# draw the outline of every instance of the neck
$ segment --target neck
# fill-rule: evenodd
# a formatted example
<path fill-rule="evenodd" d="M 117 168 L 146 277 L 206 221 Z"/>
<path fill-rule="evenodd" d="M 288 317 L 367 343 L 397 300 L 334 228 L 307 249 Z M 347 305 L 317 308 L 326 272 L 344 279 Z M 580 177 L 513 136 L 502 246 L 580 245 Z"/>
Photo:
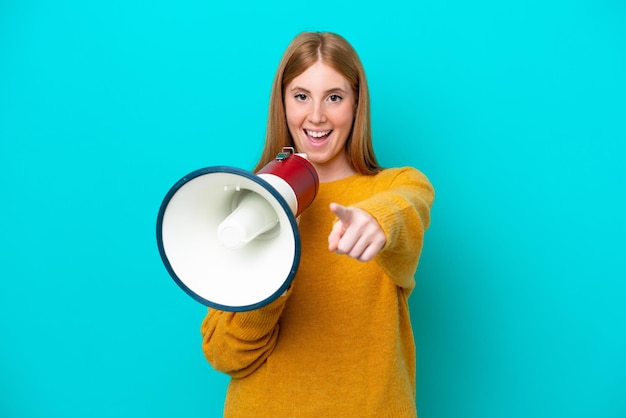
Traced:
<path fill-rule="evenodd" d="M 325 166 L 313 165 L 316 169 L 319 179 L 320 183 L 325 183 L 342 179 L 351 176 L 357 172 L 349 166 L 346 166 L 339 169 Z"/>

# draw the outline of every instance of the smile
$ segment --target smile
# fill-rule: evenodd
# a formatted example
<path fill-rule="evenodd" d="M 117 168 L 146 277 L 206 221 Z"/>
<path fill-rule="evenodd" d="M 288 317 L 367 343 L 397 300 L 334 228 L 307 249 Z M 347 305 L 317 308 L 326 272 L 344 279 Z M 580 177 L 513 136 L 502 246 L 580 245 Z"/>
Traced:
<path fill-rule="evenodd" d="M 305 130 L 306 135 L 312 138 L 319 139 L 323 139 L 329 135 L 332 131 L 333 130 L 317 131 Z"/>

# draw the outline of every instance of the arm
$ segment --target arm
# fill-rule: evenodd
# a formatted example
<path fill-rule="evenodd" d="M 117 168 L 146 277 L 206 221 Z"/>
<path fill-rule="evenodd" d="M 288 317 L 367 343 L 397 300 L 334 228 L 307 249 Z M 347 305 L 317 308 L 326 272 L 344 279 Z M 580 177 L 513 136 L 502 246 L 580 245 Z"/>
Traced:
<path fill-rule="evenodd" d="M 434 197 L 434 191 L 428 179 L 419 171 L 411 168 L 389 170 L 380 174 L 384 176 L 376 183 L 374 194 L 369 198 L 347 208 L 330 205 L 331 209 L 339 218 L 329 237 L 329 249 L 365 261 L 374 258 L 389 277 L 399 286 L 410 289 L 415 285 L 413 276 L 416 270 L 423 243 L 424 232 L 430 223 L 430 210 Z"/>
<path fill-rule="evenodd" d="M 259 368 L 271 353 L 277 342 L 279 330 L 279 319 L 289 295 L 284 295 L 266 306 L 249 312 L 228 312 L 210 309 L 201 326 L 202 342 L 202 347 L 205 357 L 216 370 L 229 374 L 234 378 L 241 378 L 249 375 Z"/>

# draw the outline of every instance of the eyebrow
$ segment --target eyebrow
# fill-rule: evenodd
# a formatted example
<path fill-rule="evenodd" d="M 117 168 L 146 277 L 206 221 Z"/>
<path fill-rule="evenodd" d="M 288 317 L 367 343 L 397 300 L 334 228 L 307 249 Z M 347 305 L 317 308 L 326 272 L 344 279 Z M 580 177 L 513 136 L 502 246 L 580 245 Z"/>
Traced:
<path fill-rule="evenodd" d="M 328 94 L 336 92 L 344 94 L 345 94 L 349 93 L 347 91 L 339 87 L 335 87 L 330 89 L 325 92 L 325 94 Z M 292 92 L 297 91 L 302 91 L 309 94 L 311 93 L 308 89 L 301 87 L 296 86 L 289 90 Z"/>

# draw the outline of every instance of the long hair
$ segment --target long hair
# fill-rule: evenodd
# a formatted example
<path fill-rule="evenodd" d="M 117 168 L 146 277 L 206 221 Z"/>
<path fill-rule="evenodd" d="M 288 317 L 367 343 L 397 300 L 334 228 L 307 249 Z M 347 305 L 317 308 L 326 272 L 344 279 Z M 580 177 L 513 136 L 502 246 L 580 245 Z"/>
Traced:
<path fill-rule="evenodd" d="M 356 101 L 356 109 L 352 130 L 345 146 L 347 161 L 358 174 L 372 175 L 382 170 L 378 163 L 373 150 L 371 132 L 369 92 L 363 66 L 354 48 L 340 35 L 327 32 L 302 32 L 294 38 L 285 51 L 276 72 L 271 91 L 264 150 L 254 171 L 259 170 L 276 157 L 283 147 L 295 147 L 294 143 L 287 126 L 284 100 L 286 87 L 297 77 L 318 61 L 330 66 L 344 76 L 351 85 Z"/>

